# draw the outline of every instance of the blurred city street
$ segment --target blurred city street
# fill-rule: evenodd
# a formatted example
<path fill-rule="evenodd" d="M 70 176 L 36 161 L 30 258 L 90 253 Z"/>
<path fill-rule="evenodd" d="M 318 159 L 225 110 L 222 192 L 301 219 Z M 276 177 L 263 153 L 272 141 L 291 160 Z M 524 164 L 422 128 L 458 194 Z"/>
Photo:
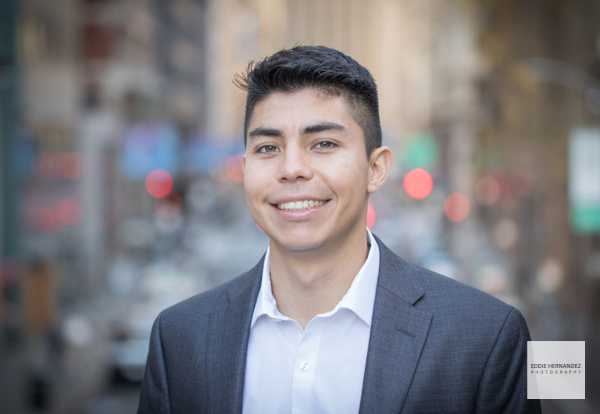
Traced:
<path fill-rule="evenodd" d="M 387 184 L 370 199 L 367 225 L 385 244 L 405 259 L 482 290 L 520 309 L 535 341 L 586 341 L 586 400 L 544 400 L 542 409 L 549 414 L 593 414 L 600 410 L 600 142 L 600 1 L 552 0 L 527 2 L 440 0 L 221 0 L 6 0 L 0 6 L 0 414 L 91 414 L 136 412 L 152 323 L 161 310 L 231 279 L 253 267 L 268 248 L 268 238 L 250 217 L 243 192 L 243 127 L 245 95 L 232 84 L 232 77 L 252 61 L 297 44 L 324 44 L 353 56 L 373 73 L 378 86 L 384 141 L 395 156 Z"/>
<path fill-rule="evenodd" d="M 191 224 L 180 223 L 175 237 L 169 230 L 165 244 L 148 263 L 137 263 L 130 257 L 120 257 L 112 264 L 107 276 L 107 285 L 95 296 L 87 300 L 82 300 L 63 310 L 59 331 L 38 340 L 24 342 L 3 348 L 0 357 L 3 369 L 0 374 L 0 405 L 2 413 L 42 412 L 47 413 L 80 413 L 91 414 L 136 412 L 139 395 L 139 385 L 146 358 L 151 325 L 160 310 L 241 273 L 258 261 L 266 249 L 267 239 L 253 224 L 243 202 L 231 203 L 233 211 L 224 208 L 215 213 L 215 222 L 202 225 L 200 231 Z M 198 263 L 199 252 L 209 247 L 213 255 Z M 231 251 L 237 252 L 232 259 Z M 190 228 L 196 230 L 188 234 Z"/>

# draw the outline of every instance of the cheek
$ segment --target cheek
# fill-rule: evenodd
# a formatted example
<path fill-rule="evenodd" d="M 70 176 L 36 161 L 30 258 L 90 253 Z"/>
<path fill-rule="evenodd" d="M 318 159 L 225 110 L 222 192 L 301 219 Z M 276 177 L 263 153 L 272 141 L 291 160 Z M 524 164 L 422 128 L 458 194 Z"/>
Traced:
<path fill-rule="evenodd" d="M 264 174 L 257 174 L 255 169 L 249 168 L 247 164 L 244 174 L 243 180 L 244 188 L 244 192 L 247 200 L 252 200 L 258 198 L 264 189 L 266 185 Z"/>
<path fill-rule="evenodd" d="M 353 157 L 347 157 L 342 160 L 336 165 L 327 166 L 327 174 L 331 181 L 335 183 L 337 187 L 344 188 L 353 193 L 362 193 L 366 188 L 368 181 L 368 165 L 364 160 Z"/>

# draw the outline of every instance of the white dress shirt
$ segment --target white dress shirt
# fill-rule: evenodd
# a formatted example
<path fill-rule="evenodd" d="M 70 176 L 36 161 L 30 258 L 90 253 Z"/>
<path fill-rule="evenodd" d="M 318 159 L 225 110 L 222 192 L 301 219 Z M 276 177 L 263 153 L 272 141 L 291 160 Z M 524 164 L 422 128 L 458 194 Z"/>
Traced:
<path fill-rule="evenodd" d="M 379 267 L 379 248 L 371 233 L 367 230 L 371 247 L 366 260 L 345 295 L 332 311 L 314 316 L 304 331 L 296 321 L 280 313 L 271 289 L 269 249 L 265 256 L 261 285 L 253 315 L 248 347 L 243 399 L 243 414 L 330 413 L 358 413 L 360 402 Z"/>

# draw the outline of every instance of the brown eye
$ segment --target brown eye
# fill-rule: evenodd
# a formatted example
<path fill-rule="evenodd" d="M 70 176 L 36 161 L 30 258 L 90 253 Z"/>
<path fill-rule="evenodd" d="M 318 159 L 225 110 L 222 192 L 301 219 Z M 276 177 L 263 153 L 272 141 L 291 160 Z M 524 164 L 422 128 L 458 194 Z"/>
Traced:
<path fill-rule="evenodd" d="M 332 148 L 336 145 L 329 141 L 322 141 L 315 146 L 318 148 L 322 148 L 327 149 Z"/>
<path fill-rule="evenodd" d="M 267 145 L 260 147 L 258 150 L 258 152 L 265 153 L 277 152 L 278 150 L 278 148 L 276 146 L 272 145 Z"/>

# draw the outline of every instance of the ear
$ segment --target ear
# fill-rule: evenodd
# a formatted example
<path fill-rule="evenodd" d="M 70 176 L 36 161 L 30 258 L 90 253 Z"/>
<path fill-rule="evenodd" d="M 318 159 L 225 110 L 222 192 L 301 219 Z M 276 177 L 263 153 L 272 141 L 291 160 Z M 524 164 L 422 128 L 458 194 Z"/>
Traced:
<path fill-rule="evenodd" d="M 370 157 L 369 164 L 369 180 L 367 188 L 367 192 L 370 194 L 374 193 L 383 185 L 386 180 L 393 161 L 393 156 L 390 149 L 386 146 L 380 147 L 373 150 Z"/>
<path fill-rule="evenodd" d="M 242 158 L 242 172 L 245 173 L 245 165 L 246 157 L 245 152 Z"/>

